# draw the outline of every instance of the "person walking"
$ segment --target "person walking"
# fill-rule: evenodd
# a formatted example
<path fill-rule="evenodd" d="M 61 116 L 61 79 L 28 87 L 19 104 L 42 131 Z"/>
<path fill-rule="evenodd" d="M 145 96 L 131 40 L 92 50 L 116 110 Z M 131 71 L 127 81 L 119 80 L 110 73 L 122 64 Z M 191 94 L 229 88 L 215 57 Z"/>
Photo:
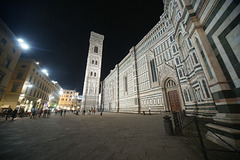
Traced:
<path fill-rule="evenodd" d="M 40 119 L 43 112 L 43 109 L 41 108 L 39 112 L 39 117 Z"/>
<path fill-rule="evenodd" d="M 34 118 L 35 116 L 35 107 L 33 107 L 31 111 L 32 112 L 32 116 L 31 114 L 30 119 Z"/>
<path fill-rule="evenodd" d="M 103 111 L 101 109 L 100 116 L 102 116 Z"/>
<path fill-rule="evenodd" d="M 64 111 L 64 118 L 66 115 L 66 108 Z"/>
<path fill-rule="evenodd" d="M 24 108 L 22 106 L 20 109 L 20 117 L 23 117 L 24 115 Z"/>
<path fill-rule="evenodd" d="M 61 108 L 60 114 L 62 117 L 63 110 Z"/>
<path fill-rule="evenodd" d="M 8 117 L 12 112 L 11 106 L 10 105 L 6 115 L 6 119 L 7 121 Z"/>
<path fill-rule="evenodd" d="M 12 119 L 13 121 L 15 117 L 16 118 L 18 110 L 17 111 L 16 107 L 12 114 Z"/>

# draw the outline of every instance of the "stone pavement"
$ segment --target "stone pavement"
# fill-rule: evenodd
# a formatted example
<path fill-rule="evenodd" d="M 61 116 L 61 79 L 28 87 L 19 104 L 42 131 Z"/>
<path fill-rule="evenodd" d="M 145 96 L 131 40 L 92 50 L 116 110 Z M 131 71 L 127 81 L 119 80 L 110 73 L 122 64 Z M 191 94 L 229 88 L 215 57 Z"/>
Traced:
<path fill-rule="evenodd" d="M 76 115 L 68 112 L 65 118 L 58 115 L 53 115 L 49 118 L 43 118 L 29 119 L 29 117 L 17 118 L 12 121 L 8 121 L 0 120 L 0 126 L 1 130 L 0 135 L 0 159 L 8 160 L 28 160 L 32 159 L 36 160 L 128 160 L 202 160 L 201 151 L 193 144 L 188 144 L 184 143 L 183 138 L 179 136 L 166 136 L 163 124 L 163 115 L 145 115 L 129 114 L 107 113 L 104 112 L 101 118 L 97 112 L 95 115 Z"/>

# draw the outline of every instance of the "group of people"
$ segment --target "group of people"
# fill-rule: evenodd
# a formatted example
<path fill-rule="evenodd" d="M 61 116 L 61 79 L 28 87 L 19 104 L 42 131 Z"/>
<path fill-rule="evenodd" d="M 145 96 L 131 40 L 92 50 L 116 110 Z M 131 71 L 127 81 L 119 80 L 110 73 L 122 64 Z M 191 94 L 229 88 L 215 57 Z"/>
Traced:
<path fill-rule="evenodd" d="M 8 120 L 11 116 L 13 121 L 15 117 L 16 118 L 18 110 L 15 108 L 13 111 L 11 107 L 9 107 L 6 114 L 6 120 Z"/>
<path fill-rule="evenodd" d="M 61 117 L 64 112 L 64 118 L 66 115 L 67 110 L 65 109 L 66 110 L 60 109 L 62 110 L 55 110 L 55 115 L 57 115 L 59 113 Z"/>
<path fill-rule="evenodd" d="M 33 107 L 31 111 L 31 114 L 30 119 L 33 119 L 31 118 L 35 119 L 36 117 L 41 118 L 49 118 L 51 115 L 51 110 L 49 109 L 44 109 L 43 111 L 43 108 L 40 109 Z"/>

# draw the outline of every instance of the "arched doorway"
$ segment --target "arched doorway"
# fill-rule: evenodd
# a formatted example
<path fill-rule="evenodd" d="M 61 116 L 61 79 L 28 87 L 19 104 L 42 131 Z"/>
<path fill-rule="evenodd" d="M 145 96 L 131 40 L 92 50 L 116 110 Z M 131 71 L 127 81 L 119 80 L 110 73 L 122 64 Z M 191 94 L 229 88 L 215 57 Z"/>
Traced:
<path fill-rule="evenodd" d="M 173 112 L 180 112 L 181 110 L 181 103 L 180 101 L 178 92 L 176 82 L 172 79 L 168 79 L 165 84 L 167 99 L 169 105 L 169 109 Z"/>

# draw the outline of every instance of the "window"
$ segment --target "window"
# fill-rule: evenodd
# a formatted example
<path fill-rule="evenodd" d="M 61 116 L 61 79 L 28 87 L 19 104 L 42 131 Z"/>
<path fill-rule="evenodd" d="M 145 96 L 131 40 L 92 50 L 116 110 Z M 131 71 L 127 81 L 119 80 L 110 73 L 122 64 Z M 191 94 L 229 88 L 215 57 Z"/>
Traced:
<path fill-rule="evenodd" d="M 94 60 L 92 60 L 92 64 L 94 64 Z"/>
<path fill-rule="evenodd" d="M 176 63 L 178 66 L 179 62 L 178 58 L 174 59 L 176 60 Z"/>
<path fill-rule="evenodd" d="M 25 91 L 25 94 L 27 94 L 29 88 L 27 87 Z"/>
<path fill-rule="evenodd" d="M 192 46 L 192 44 L 190 38 L 188 38 L 188 41 L 191 48 Z"/>
<path fill-rule="evenodd" d="M 98 53 L 98 47 L 96 45 L 94 48 L 94 52 L 97 53 Z"/>
<path fill-rule="evenodd" d="M 21 79 L 23 75 L 23 72 L 19 72 L 16 78 L 19 79 Z"/>
<path fill-rule="evenodd" d="M 95 61 L 95 65 L 97 65 L 97 61 Z"/>
<path fill-rule="evenodd" d="M 93 72 L 91 72 L 90 75 L 91 77 L 93 74 Z"/>
<path fill-rule="evenodd" d="M 32 95 L 33 88 L 32 90 L 31 88 L 30 95 Z"/>
<path fill-rule="evenodd" d="M 18 84 L 14 84 L 12 88 L 11 92 L 17 92 L 17 90 L 19 86 Z"/>
<path fill-rule="evenodd" d="M 94 77 L 96 77 L 96 72 L 94 72 Z"/>
<path fill-rule="evenodd" d="M 184 94 L 186 102 L 190 101 L 189 100 L 188 94 L 186 89 L 184 89 Z"/>
<path fill-rule="evenodd" d="M 207 88 L 207 87 L 206 83 L 203 79 L 202 82 L 205 92 L 207 96 L 207 98 L 210 98 L 210 95 Z"/>
<path fill-rule="evenodd" d="M 3 67 L 8 68 L 10 66 L 11 60 L 10 58 L 6 58 L 5 63 L 4 61 Z"/>
<path fill-rule="evenodd" d="M 179 77 L 182 77 L 183 76 L 182 73 L 181 69 L 179 69 Z"/>
<path fill-rule="evenodd" d="M 28 66 L 24 65 L 21 65 L 21 68 L 26 68 Z"/>
<path fill-rule="evenodd" d="M 174 54 L 176 51 L 174 44 L 172 47 L 173 49 Z"/>
<path fill-rule="evenodd" d="M 150 61 L 150 64 L 152 76 L 152 81 L 155 82 L 157 81 L 157 78 L 155 66 L 154 59 Z"/>
<path fill-rule="evenodd" d="M 195 53 L 193 53 L 194 60 L 197 65 L 198 61 Z"/>
<path fill-rule="evenodd" d="M 6 39 L 2 38 L 1 43 L 5 45 L 7 43 Z"/>
<path fill-rule="evenodd" d="M 125 88 L 125 92 L 127 92 L 127 76 L 124 77 Z"/>

